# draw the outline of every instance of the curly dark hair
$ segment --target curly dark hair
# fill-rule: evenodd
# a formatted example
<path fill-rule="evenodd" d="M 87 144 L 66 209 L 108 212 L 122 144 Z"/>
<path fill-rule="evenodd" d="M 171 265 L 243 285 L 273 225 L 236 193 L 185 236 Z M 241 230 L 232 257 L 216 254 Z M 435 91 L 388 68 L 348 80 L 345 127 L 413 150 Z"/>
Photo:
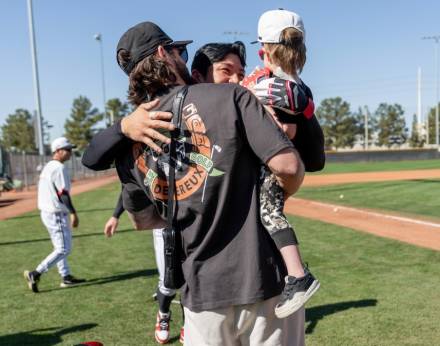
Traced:
<path fill-rule="evenodd" d="M 129 75 L 129 80 L 128 99 L 134 106 L 138 106 L 142 103 L 151 100 L 157 95 L 176 83 L 176 77 L 166 62 L 156 58 L 153 54 L 138 62 Z M 130 62 L 131 56 L 127 50 L 121 49 L 117 55 L 117 60 L 120 67 L 125 66 Z"/>

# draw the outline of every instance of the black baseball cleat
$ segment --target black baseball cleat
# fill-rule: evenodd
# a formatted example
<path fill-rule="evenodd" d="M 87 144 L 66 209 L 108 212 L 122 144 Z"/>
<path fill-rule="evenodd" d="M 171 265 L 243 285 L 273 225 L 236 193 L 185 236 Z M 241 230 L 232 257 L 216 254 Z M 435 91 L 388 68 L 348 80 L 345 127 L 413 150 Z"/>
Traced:
<path fill-rule="evenodd" d="M 279 302 L 275 308 L 275 315 L 279 318 L 284 318 L 298 311 L 316 292 L 319 289 L 320 285 L 319 281 L 307 270 L 305 270 L 305 277 L 297 278 L 293 276 L 285 276 L 285 286 Z"/>
<path fill-rule="evenodd" d="M 86 280 L 84 279 L 75 278 L 75 277 L 71 275 L 66 275 L 68 276 L 63 277 L 63 281 L 61 282 L 60 287 L 64 288 L 69 287 L 75 286 L 75 285 L 86 282 Z"/>
<path fill-rule="evenodd" d="M 33 271 L 31 272 L 26 270 L 23 274 L 27 282 L 29 288 L 32 292 L 37 293 L 39 292 L 38 288 L 38 284 L 40 276 L 38 272 Z"/>

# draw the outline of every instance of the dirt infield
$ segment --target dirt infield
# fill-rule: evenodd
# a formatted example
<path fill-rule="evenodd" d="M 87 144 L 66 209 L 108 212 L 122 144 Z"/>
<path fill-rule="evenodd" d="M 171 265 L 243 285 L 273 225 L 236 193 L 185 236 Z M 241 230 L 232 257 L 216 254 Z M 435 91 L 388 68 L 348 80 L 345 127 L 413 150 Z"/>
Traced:
<path fill-rule="evenodd" d="M 374 211 L 347 207 L 295 198 L 290 198 L 286 204 L 286 211 L 290 214 L 318 220 L 393 239 L 436 250 L 440 250 L 440 224 L 429 220 L 407 218 L 396 215 L 387 214 Z M 311 186 L 363 182 L 422 179 L 440 178 L 440 169 L 438 170 L 427 170 L 386 172 L 351 173 L 307 176 L 304 183 L 305 186 Z M 0 195 L 0 221 L 36 209 L 36 190 L 24 192 L 10 192 Z M 117 176 L 110 176 L 75 182 L 74 181 L 72 191 L 74 195 L 83 192 L 117 181 Z"/>
<path fill-rule="evenodd" d="M 286 212 L 290 214 L 318 220 L 393 239 L 436 250 L 440 250 L 440 223 L 429 220 L 408 218 L 393 214 L 342 206 L 337 205 L 294 198 L 290 198 L 286 204 Z M 382 181 L 429 179 L 440 179 L 440 169 L 429 169 L 425 170 L 351 173 L 320 175 L 310 175 L 305 177 L 304 186 L 317 186 L 339 184 Z"/>
<path fill-rule="evenodd" d="M 37 192 L 35 187 L 32 187 L 29 191 L 15 192 L 10 192 L 2 193 L 0 197 L 0 220 L 4 220 L 10 218 L 21 215 L 21 214 L 35 210 L 37 207 Z M 110 176 L 105 176 L 94 178 L 78 181 L 72 183 L 72 195 L 74 195 L 94 189 L 119 180 L 115 174 Z"/>
<path fill-rule="evenodd" d="M 338 225 L 373 234 L 436 250 L 440 250 L 440 223 L 419 219 L 408 218 L 369 210 L 348 207 L 296 198 L 291 198 L 287 201 L 285 209 L 288 214 L 304 217 Z"/>

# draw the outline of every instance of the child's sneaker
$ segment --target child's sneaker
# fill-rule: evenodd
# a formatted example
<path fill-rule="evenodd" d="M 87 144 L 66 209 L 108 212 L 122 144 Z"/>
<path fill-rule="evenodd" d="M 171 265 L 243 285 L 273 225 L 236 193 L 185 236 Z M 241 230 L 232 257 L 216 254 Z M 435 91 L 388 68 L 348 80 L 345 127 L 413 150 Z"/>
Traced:
<path fill-rule="evenodd" d="M 285 276 L 285 286 L 280 301 L 275 308 L 275 315 L 279 318 L 284 318 L 294 313 L 304 305 L 320 287 L 319 281 L 307 270 L 305 270 L 305 276 L 300 278 L 289 276 Z"/>

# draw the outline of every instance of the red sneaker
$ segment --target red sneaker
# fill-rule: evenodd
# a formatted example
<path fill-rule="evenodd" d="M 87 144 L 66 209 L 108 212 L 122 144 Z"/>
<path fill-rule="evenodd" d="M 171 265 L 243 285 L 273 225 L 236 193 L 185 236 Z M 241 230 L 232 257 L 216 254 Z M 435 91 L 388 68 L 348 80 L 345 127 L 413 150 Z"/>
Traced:
<path fill-rule="evenodd" d="M 169 339 L 169 332 L 171 316 L 171 310 L 169 313 L 165 314 L 158 312 L 157 315 L 157 320 L 155 328 L 155 338 L 157 342 L 161 344 L 165 344 L 168 343 Z"/>
<path fill-rule="evenodd" d="M 181 344 L 184 344 L 184 327 L 182 326 L 180 330 L 180 335 L 179 340 Z"/>

